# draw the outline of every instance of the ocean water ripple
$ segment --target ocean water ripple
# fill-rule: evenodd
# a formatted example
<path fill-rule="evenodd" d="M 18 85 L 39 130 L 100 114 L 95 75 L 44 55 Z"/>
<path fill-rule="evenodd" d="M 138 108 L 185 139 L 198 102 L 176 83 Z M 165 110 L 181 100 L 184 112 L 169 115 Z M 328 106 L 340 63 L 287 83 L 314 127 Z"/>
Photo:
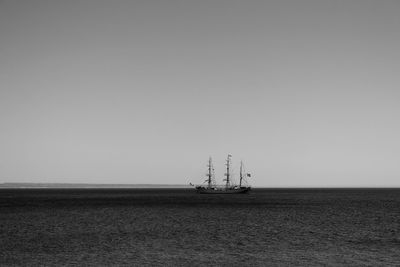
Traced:
<path fill-rule="evenodd" d="M 256 189 L 247 195 L 201 195 L 186 189 L 1 189 L 0 197 L 0 265 L 26 266 L 43 265 L 47 266 L 64 265 L 97 266 L 102 265 L 137 266 L 202 266 L 206 265 L 229 266 L 280 266 L 284 265 L 373 266 L 379 265 L 394 266 L 400 263 L 400 189 Z"/>

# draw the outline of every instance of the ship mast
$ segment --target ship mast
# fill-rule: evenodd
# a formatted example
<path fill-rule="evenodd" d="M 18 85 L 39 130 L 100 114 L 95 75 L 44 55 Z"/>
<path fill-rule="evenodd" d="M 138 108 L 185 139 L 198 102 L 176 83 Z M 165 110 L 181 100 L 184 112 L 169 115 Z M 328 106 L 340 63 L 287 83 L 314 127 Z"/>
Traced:
<path fill-rule="evenodd" d="M 213 158 L 209 157 L 208 170 L 208 175 L 207 173 L 208 179 L 208 187 L 211 187 L 212 177 L 212 159 Z"/>
<path fill-rule="evenodd" d="M 241 160 L 240 171 L 240 180 L 239 187 L 243 186 L 242 185 L 243 173 L 243 163 Z"/>
<path fill-rule="evenodd" d="M 230 159 L 231 155 L 228 155 L 226 163 L 227 168 L 226 177 L 226 188 L 229 188 L 230 186 Z"/>

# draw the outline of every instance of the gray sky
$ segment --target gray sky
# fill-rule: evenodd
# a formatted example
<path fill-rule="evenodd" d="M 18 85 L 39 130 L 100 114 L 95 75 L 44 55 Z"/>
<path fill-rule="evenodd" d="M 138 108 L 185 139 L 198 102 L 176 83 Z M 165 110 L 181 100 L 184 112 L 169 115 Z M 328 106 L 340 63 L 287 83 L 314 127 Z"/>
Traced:
<path fill-rule="evenodd" d="M 220 181 L 224 172 L 223 161 L 228 153 L 232 154 L 236 172 L 241 158 L 253 176 L 251 183 L 256 186 L 400 186 L 400 1 L 368 0 L 325 1 L 321 0 L 271 1 L 191 0 L 95 1 L 2 1 L 0 5 L 0 182 L 161 183 L 202 183 L 209 155 L 214 157 L 217 177 Z"/>

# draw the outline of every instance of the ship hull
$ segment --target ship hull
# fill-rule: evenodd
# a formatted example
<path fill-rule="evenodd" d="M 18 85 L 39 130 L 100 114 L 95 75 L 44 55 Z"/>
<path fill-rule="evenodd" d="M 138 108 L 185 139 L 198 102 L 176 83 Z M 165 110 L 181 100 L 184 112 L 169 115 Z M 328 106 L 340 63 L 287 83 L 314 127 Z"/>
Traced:
<path fill-rule="evenodd" d="M 196 187 L 196 189 L 197 193 L 202 194 L 245 194 L 249 192 L 251 188 L 250 187 L 232 188 L 216 188 L 200 187 Z"/>

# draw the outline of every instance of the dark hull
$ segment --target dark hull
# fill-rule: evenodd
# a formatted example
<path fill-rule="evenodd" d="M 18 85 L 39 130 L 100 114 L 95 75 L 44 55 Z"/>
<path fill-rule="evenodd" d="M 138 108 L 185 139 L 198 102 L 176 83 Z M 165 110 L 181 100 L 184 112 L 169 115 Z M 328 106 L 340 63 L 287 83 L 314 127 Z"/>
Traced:
<path fill-rule="evenodd" d="M 250 187 L 232 188 L 227 188 L 229 189 L 223 188 L 214 188 L 200 187 L 196 187 L 196 189 L 197 193 L 204 194 L 244 194 L 249 192 L 251 188 Z"/>

